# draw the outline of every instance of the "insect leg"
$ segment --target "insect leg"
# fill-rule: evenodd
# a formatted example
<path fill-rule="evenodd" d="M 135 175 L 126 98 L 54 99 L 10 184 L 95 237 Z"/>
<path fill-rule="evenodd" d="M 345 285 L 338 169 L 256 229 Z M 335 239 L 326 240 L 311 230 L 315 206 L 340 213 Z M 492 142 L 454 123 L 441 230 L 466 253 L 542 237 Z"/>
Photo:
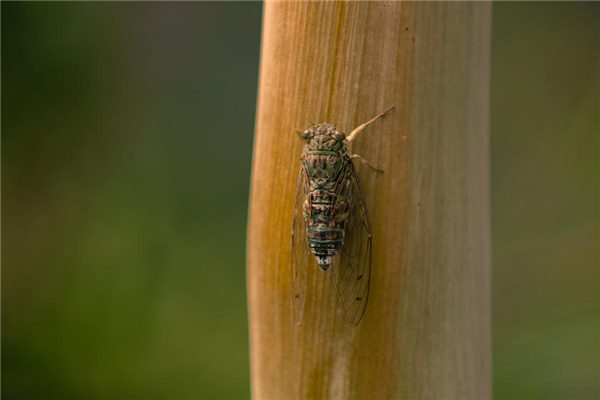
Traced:
<path fill-rule="evenodd" d="M 366 127 L 380 118 L 384 116 L 389 112 L 395 108 L 395 106 L 392 106 L 392 107 L 368 121 L 360 125 L 353 130 L 346 138 L 346 142 L 350 142 L 356 138 Z"/>
<path fill-rule="evenodd" d="M 377 172 L 381 173 L 385 172 L 383 170 L 372 165 L 366 160 L 359 155 L 357 154 L 351 154 L 348 156 L 352 159 L 357 159 L 372 169 Z"/>

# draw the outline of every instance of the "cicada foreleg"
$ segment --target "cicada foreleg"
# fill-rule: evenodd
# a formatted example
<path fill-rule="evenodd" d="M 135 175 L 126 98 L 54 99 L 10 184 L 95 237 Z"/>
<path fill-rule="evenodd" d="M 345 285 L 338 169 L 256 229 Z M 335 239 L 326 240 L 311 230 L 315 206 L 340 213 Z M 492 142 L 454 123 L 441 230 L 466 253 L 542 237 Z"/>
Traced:
<path fill-rule="evenodd" d="M 365 164 L 373 170 L 379 173 L 383 173 L 384 172 L 383 169 L 378 168 L 369 163 L 369 162 L 357 154 L 351 154 L 348 156 L 352 159 L 358 159 L 361 163 Z"/>

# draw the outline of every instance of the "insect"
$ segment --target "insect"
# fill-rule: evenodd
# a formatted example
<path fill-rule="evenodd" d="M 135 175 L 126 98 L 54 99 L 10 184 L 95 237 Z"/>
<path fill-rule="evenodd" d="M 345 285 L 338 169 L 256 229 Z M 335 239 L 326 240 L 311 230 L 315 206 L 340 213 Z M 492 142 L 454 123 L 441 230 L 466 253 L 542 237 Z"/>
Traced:
<path fill-rule="evenodd" d="M 347 320 L 355 324 L 359 323 L 365 311 L 369 293 L 372 244 L 371 230 L 363 190 L 352 160 L 357 159 L 375 170 L 383 173 L 356 154 L 350 154 L 348 147 L 365 128 L 392 110 L 393 107 L 357 127 L 348 135 L 338 131 L 334 125 L 326 123 L 316 124 L 302 132 L 298 132 L 300 138 L 306 142 L 300 159 L 302 165 L 299 172 L 294 209 L 294 215 L 292 233 L 292 247 L 293 299 L 296 323 L 300 322 L 303 316 L 309 270 L 317 264 L 324 271 L 330 270 L 337 293 L 338 301 Z"/>

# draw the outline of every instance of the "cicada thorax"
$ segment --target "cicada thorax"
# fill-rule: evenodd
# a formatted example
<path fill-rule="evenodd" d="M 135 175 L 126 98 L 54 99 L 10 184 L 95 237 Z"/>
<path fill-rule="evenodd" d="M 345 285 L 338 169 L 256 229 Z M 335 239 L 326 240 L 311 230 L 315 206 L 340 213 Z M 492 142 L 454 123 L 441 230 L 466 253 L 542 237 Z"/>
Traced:
<path fill-rule="evenodd" d="M 326 124 L 321 130 L 317 130 L 305 147 L 302 158 L 308 181 L 308 190 L 303 206 L 303 215 L 309 247 L 312 253 L 317 259 L 319 266 L 324 270 L 328 269 L 332 263 L 335 255 L 340 251 L 344 244 L 345 226 L 350 210 L 351 187 L 348 166 L 351 161 L 347 153 L 345 143 L 336 136 L 335 128 Z"/>

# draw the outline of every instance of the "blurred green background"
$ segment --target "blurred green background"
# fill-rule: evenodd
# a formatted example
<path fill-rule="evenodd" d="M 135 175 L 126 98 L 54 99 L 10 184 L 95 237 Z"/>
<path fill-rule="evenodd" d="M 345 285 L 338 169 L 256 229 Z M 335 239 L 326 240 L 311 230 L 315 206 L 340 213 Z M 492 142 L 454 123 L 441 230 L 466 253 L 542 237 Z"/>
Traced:
<path fill-rule="evenodd" d="M 258 71 L 261 3 L 2 3 L 2 250 L 2 393 L 5 399 L 245 399 L 249 397 L 249 367 L 245 283 L 245 232 Z M 498 3 L 494 5 L 491 85 L 494 343 L 494 393 L 496 399 L 600 399 L 600 255 L 599 174 L 600 12 L 599 3 Z"/>

